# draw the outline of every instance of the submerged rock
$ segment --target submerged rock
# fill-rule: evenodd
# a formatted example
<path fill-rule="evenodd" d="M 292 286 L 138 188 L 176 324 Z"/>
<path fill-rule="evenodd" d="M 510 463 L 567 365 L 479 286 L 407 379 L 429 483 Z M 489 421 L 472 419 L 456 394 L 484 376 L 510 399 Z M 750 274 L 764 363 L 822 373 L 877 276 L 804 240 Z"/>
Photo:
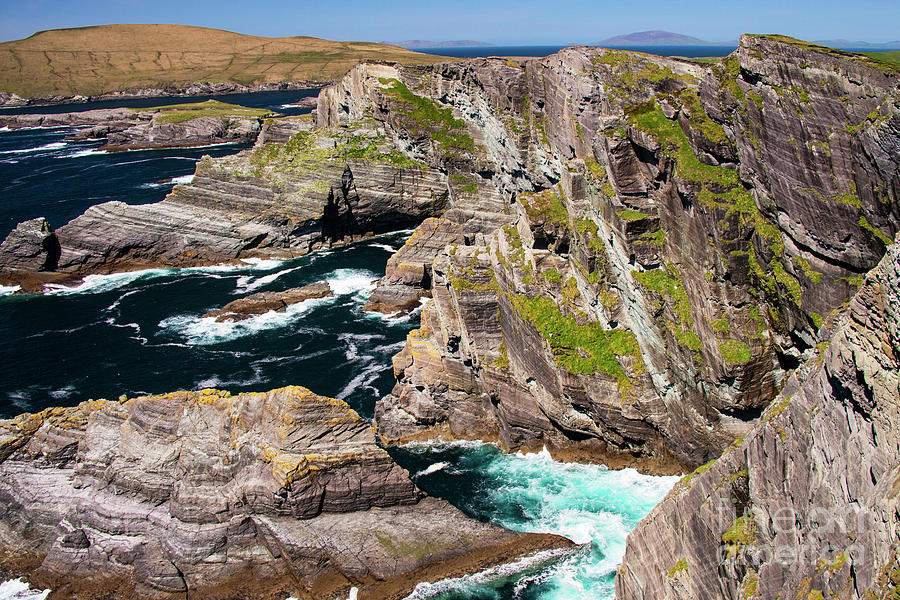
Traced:
<path fill-rule="evenodd" d="M 334 597 L 355 585 L 363 590 L 361 597 L 382 598 L 410 591 L 419 576 L 444 576 L 464 572 L 542 548 L 566 547 L 572 544 L 556 536 L 518 534 L 470 519 L 444 501 L 424 497 L 405 472 L 375 442 L 374 430 L 342 401 L 321 397 L 300 386 L 232 396 L 217 390 L 85 402 L 73 408 L 57 408 L 0 422 L 0 548 L 4 568 L 27 572 L 32 583 L 53 588 L 55 597 L 209 597 Z"/>
<path fill-rule="evenodd" d="M 333 296 L 329 284 L 321 281 L 303 287 L 293 288 L 280 292 L 259 292 L 226 304 L 223 308 L 205 313 L 202 318 L 214 317 L 217 322 L 233 321 L 239 321 L 272 311 L 279 312 L 285 311 L 287 307 L 307 300 Z"/>

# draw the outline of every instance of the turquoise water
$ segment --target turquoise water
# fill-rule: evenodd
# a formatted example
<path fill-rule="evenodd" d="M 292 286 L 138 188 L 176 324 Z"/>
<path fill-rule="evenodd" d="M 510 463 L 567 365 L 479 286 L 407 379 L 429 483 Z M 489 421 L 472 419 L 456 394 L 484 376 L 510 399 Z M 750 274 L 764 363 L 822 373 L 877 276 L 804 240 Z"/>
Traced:
<path fill-rule="evenodd" d="M 158 269 L 106 276 L 90 276 L 80 285 L 50 288 L 44 296 L 9 295 L 16 290 L 0 287 L 0 418 L 94 398 L 216 387 L 235 392 L 266 389 L 295 384 L 345 400 L 364 417 L 371 418 L 376 400 L 389 392 L 394 383 L 390 358 L 401 349 L 408 332 L 418 324 L 418 317 L 390 319 L 361 310 L 392 252 L 399 248 L 410 232 L 400 232 L 290 261 L 267 260 L 192 269 Z M 556 463 L 547 454 L 507 455 L 491 444 L 457 443 L 406 446 L 389 450 L 427 493 L 444 498 L 471 516 L 520 531 L 558 533 L 584 545 L 575 552 L 551 553 L 455 581 L 423 582 L 411 598 L 565 600 L 612 597 L 614 571 L 624 551 L 625 536 L 674 484 L 675 478 L 645 477 L 632 470 L 610 471 L 600 466 Z M 97 142 L 64 142 L 68 129 L 0 132 L 0 238 L 20 219 L 43 215 L 57 226 L 94 203 L 114 198 L 132 202 L 157 201 L 172 187 L 160 179 L 189 177 L 195 161 L 204 153 L 228 154 L 241 146 L 109 154 L 96 152 Z M 262 291 L 278 291 L 318 281 L 328 282 L 334 297 L 304 302 L 283 313 L 270 313 L 236 323 L 217 323 L 201 315 L 234 299 Z M 15 581 L 0 585 L 0 598 L 40 598 Z"/>
<path fill-rule="evenodd" d="M 602 466 L 556 462 L 546 452 L 527 454 L 504 454 L 495 445 L 470 442 L 454 442 L 445 444 L 413 444 L 390 450 L 393 457 L 413 474 L 417 485 L 432 495 L 446 499 L 471 516 L 518 531 L 560 534 L 583 546 L 573 554 L 546 565 L 540 564 L 553 557 L 543 554 L 536 559 L 506 566 L 489 574 L 441 582 L 423 583 L 408 599 L 470 600 L 540 599 L 545 600 L 605 599 L 613 597 L 615 571 L 624 553 L 626 535 L 666 494 L 679 477 L 647 477 L 631 469 L 612 471 Z"/>

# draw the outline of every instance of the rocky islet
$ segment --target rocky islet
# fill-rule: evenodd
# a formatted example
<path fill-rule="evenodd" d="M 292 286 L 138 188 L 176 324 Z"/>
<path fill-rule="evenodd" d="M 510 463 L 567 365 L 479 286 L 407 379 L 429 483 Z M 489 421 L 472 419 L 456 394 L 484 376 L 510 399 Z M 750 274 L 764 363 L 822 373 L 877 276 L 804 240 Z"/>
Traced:
<path fill-rule="evenodd" d="M 707 463 L 741 440 L 717 462 L 690 477 L 636 530 L 617 583 L 620 597 L 764 594 L 845 590 L 853 597 L 890 591 L 896 514 L 890 503 L 895 457 L 871 440 L 892 440 L 897 390 L 889 375 L 896 367 L 890 334 L 892 255 L 882 258 L 896 231 L 896 196 L 900 151 L 896 70 L 869 59 L 777 36 L 744 36 L 736 53 L 711 66 L 635 53 L 578 47 L 535 60 L 486 59 L 419 67 L 368 62 L 321 92 L 315 118 L 267 121 L 255 150 L 198 164 L 197 177 L 155 206 L 100 205 L 53 233 L 40 220 L 21 225 L 0 247 L 4 283 L 28 283 L 146 265 L 188 266 L 253 256 L 295 254 L 425 220 L 391 262 L 368 307 L 385 312 L 408 311 L 426 298 L 421 325 L 393 361 L 398 384 L 376 409 L 378 432 L 390 442 L 441 436 L 492 439 L 509 449 L 548 446 L 560 454 L 671 472 Z M 860 501 L 881 516 L 862 544 L 877 551 L 857 554 L 802 531 L 791 543 L 812 550 L 837 549 L 828 575 L 816 562 L 786 568 L 764 560 L 736 563 L 750 548 L 781 543 L 763 521 L 771 505 L 804 498 L 781 484 L 818 480 L 825 472 L 847 496 L 817 494 L 812 500 L 836 509 Z M 824 427 L 809 412 L 854 440 L 847 461 L 876 460 L 870 486 L 849 469 L 831 469 L 835 449 L 807 441 Z M 807 478 L 775 477 L 769 461 L 809 466 Z M 705 517 L 710 500 L 722 500 L 733 520 L 722 525 Z M 724 547 L 729 564 L 704 576 L 714 553 Z M 853 420 L 839 419 L 854 397 L 866 399 Z M 857 431 L 877 419 L 880 427 L 863 441 Z M 800 420 L 772 430 L 783 413 Z M 860 340 L 874 337 L 885 341 L 875 350 Z"/>

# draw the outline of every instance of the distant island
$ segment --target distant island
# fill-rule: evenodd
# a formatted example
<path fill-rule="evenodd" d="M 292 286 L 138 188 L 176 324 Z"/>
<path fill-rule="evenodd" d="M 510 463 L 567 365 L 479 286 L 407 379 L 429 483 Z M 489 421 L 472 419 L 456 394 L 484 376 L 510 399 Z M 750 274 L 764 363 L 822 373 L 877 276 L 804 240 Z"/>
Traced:
<path fill-rule="evenodd" d="M 408 49 L 435 48 L 470 47 L 488 47 L 495 46 L 495 44 L 481 41 L 469 40 L 436 41 L 424 40 L 405 40 L 407 41 L 393 42 L 384 41 L 379 43 L 399 46 Z"/>
<path fill-rule="evenodd" d="M 737 40 L 720 42 L 707 41 L 691 36 L 660 30 L 652 30 L 615 36 L 598 42 L 599 46 L 703 46 L 738 45 Z"/>
<path fill-rule="evenodd" d="M 619 35 L 600 41 L 595 45 L 608 47 L 667 46 L 738 46 L 738 40 L 720 41 L 713 41 L 703 40 L 692 36 L 660 30 L 653 30 Z M 900 49 L 900 40 L 891 41 L 883 43 L 874 43 L 862 41 L 852 41 L 844 39 L 834 39 L 832 40 L 814 40 L 814 43 L 830 47 L 848 49 L 846 48 L 861 49 L 867 48 L 876 49 Z"/>

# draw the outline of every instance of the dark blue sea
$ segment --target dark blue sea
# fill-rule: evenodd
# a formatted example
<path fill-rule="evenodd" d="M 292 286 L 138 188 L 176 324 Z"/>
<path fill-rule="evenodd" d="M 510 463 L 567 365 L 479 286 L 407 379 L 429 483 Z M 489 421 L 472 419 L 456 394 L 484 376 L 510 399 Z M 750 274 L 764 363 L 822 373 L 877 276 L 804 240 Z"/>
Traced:
<path fill-rule="evenodd" d="M 371 418 L 376 400 L 389 392 L 394 383 L 390 358 L 401 349 L 408 332 L 418 326 L 419 316 L 388 318 L 361 310 L 388 258 L 411 234 L 407 230 L 289 261 L 253 260 L 237 265 L 182 269 L 157 269 L 88 278 L 68 287 L 50 286 L 45 295 L 19 295 L 0 287 L 0 418 L 86 400 L 212 387 L 238 392 L 298 384 L 321 394 L 344 399 L 364 417 Z M 624 551 L 625 536 L 669 490 L 677 478 L 643 476 L 632 470 L 609 471 L 602 466 L 558 463 L 545 453 L 524 455 L 506 454 L 490 443 L 411 444 L 389 451 L 426 492 L 446 499 L 472 516 L 517 530 L 559 533 L 585 545 L 574 554 L 543 555 L 454 581 L 423 582 L 410 598 L 470 599 L 612 599 L 614 573 Z M 242 146 L 99 154 L 93 142 L 64 142 L 69 130 L 0 131 L 0 216 L 4 233 L 20 220 L 42 215 L 58 226 L 95 203 L 113 199 L 136 203 L 161 200 L 173 185 L 156 181 L 189 177 L 200 155 L 236 153 Z M 327 281 L 335 296 L 306 302 L 237 323 L 217 323 L 201 315 L 235 299 L 260 291 L 277 291 L 317 281 Z M 18 583 L 0 584 L 0 597 L 10 597 Z"/>
<path fill-rule="evenodd" d="M 416 52 L 454 57 L 469 58 L 498 56 L 527 57 L 543 57 L 551 55 L 568 46 L 555 45 L 551 46 L 497 46 L 430 48 L 415 48 Z M 705 57 L 725 57 L 736 49 L 736 45 L 710 46 L 610 46 L 615 49 L 634 51 L 664 56 L 674 56 L 690 58 Z M 842 49 L 855 52 L 872 52 L 894 49 L 870 48 L 842 48 Z"/>
<path fill-rule="evenodd" d="M 455 57 L 466 58 L 499 56 L 532 57 L 543 57 L 551 55 L 568 46 L 495 46 L 473 47 L 435 48 L 417 48 L 415 51 L 424 53 Z M 736 46 L 642 46 L 638 47 L 624 47 L 619 49 L 643 52 L 665 56 L 700 57 L 721 57 L 726 56 L 736 49 Z"/>

